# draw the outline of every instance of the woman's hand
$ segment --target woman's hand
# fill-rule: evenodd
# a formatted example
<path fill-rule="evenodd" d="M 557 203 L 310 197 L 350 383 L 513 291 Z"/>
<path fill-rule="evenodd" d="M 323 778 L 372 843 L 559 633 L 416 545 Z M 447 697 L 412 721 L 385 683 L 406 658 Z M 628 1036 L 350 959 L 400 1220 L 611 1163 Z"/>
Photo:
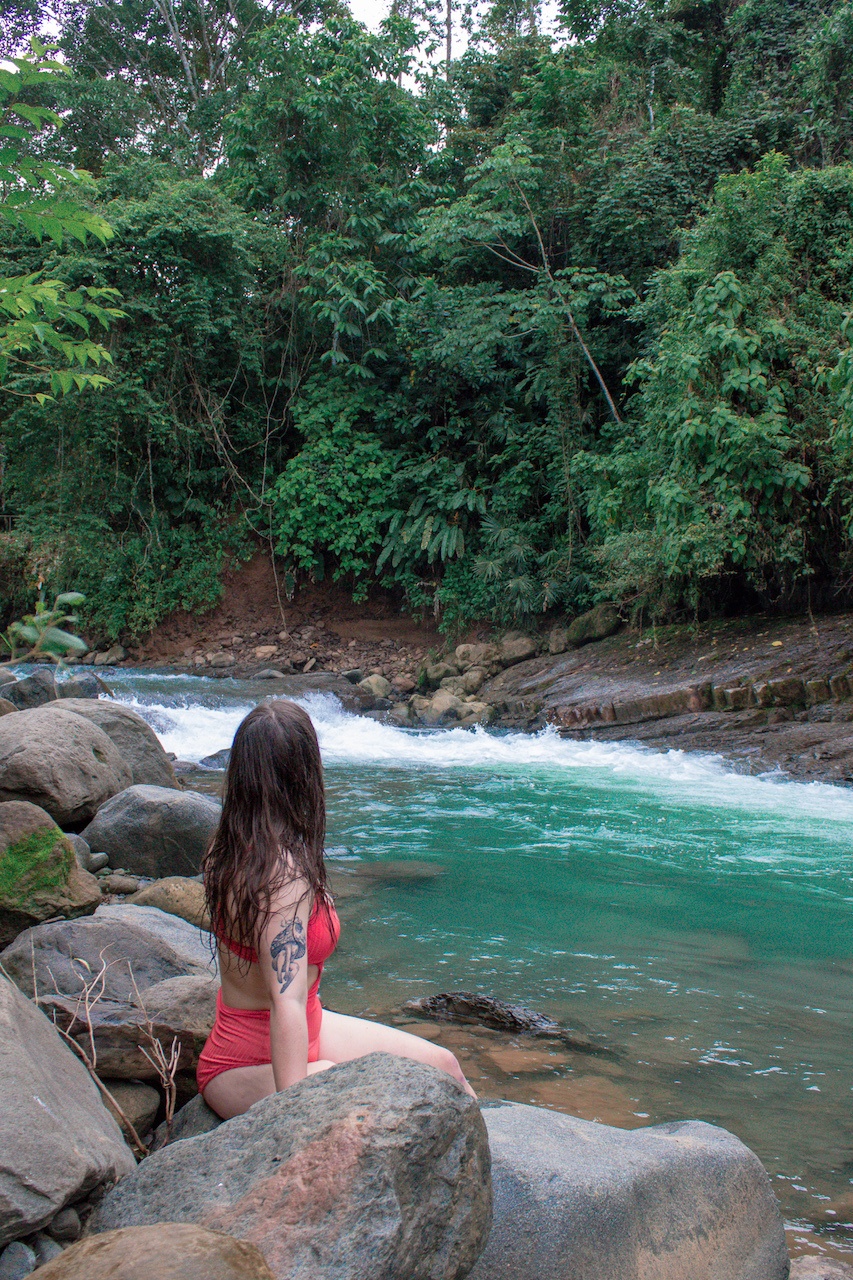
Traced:
<path fill-rule="evenodd" d="M 304 881 L 296 880 L 290 882 L 274 895 L 267 924 L 259 936 L 257 949 L 260 969 L 269 990 L 271 1007 L 270 1026 L 272 1068 L 276 1087 L 280 1091 L 307 1075 L 308 1035 L 306 1010 L 308 986 L 307 931 L 311 900 L 308 886 Z"/>

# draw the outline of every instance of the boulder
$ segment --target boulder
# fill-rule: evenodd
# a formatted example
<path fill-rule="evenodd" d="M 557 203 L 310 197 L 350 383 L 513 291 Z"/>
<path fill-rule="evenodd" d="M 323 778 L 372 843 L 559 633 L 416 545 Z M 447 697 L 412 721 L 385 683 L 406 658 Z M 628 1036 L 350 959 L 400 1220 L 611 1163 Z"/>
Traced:
<path fill-rule="evenodd" d="M 533 637 L 515 632 L 510 632 L 502 639 L 498 648 L 498 656 L 501 667 L 507 667 L 537 656 L 539 649 L 538 643 Z"/>
<path fill-rule="evenodd" d="M 22 1280 L 36 1269 L 38 1262 L 35 1250 L 22 1241 L 12 1241 L 0 1254 L 0 1280 Z"/>
<path fill-rule="evenodd" d="M 130 708 L 112 700 L 96 700 L 64 696 L 55 706 L 82 716 L 102 730 L 112 742 L 130 769 L 132 785 L 149 785 L 177 789 L 178 785 L 171 762 L 155 733 L 142 717 Z"/>
<path fill-rule="evenodd" d="M 192 975 L 172 978 L 147 988 L 129 1002 L 101 999 L 90 1011 L 91 1030 L 74 1017 L 79 1014 L 78 1001 L 72 996 L 41 994 L 40 1005 L 54 1021 L 84 1047 L 91 1035 L 97 1055 L 98 1071 L 108 1077 L 125 1080 L 158 1080 L 156 1068 L 143 1051 L 151 1052 L 151 1038 L 158 1039 L 166 1050 L 177 1040 L 179 1050 L 178 1071 L 195 1071 L 201 1051 L 213 1025 L 218 984 L 217 977 Z"/>
<path fill-rule="evenodd" d="M 101 891 L 97 880 L 79 866 L 72 844 L 44 810 L 26 801 L 0 802 L 0 946 L 5 946 L 24 930 L 35 924 L 57 916 L 74 917 L 94 912 L 101 902 Z"/>
<path fill-rule="evenodd" d="M 218 801 L 200 793 L 147 785 L 133 785 L 122 791 L 102 806 L 82 834 L 92 848 L 107 853 L 111 864 L 132 873 L 153 878 L 181 875 L 193 875 L 199 872 L 202 855 L 219 822 L 221 807 Z"/>
<path fill-rule="evenodd" d="M 483 1109 L 490 1140 L 495 1201 L 493 1230 L 485 1250 L 469 1276 L 474 1280 L 662 1280 L 787 1280 L 788 1260 L 784 1229 L 768 1175 L 752 1152 L 726 1130 L 693 1120 L 628 1131 L 521 1104 L 502 1103 Z"/>
<path fill-rule="evenodd" d="M 477 701 L 465 702 L 459 713 L 459 726 L 464 728 L 488 724 L 494 715 L 494 709 L 492 705 Z"/>
<path fill-rule="evenodd" d="M 791 1262 L 790 1280 L 853 1280 L 853 1264 L 818 1256 L 808 1256 L 795 1259 Z"/>
<path fill-rule="evenodd" d="M 371 675 L 359 681 L 359 686 L 375 698 L 388 698 L 391 692 L 391 683 L 381 675 Z"/>
<path fill-rule="evenodd" d="M 425 725 L 434 726 L 457 721 L 467 711 L 466 704 L 459 697 L 445 690 L 439 690 L 419 714 L 419 718 Z"/>
<path fill-rule="evenodd" d="M 167 913 L 175 915 L 204 930 L 209 930 L 209 922 L 203 885 L 197 879 L 175 876 L 156 881 L 135 893 L 128 901 L 136 905 L 154 907 Z"/>
<path fill-rule="evenodd" d="M 10 982 L 0 975 L 0 1173 L 0 1245 L 44 1227 L 66 1205 L 131 1172 L 136 1163 L 87 1070 L 44 1015 Z"/>
<path fill-rule="evenodd" d="M 0 697 L 0 717 L 17 711 L 18 709 L 14 704 L 4 697 Z"/>
<path fill-rule="evenodd" d="M 552 655 L 558 655 L 571 648 L 569 640 L 567 627 L 553 627 L 549 633 L 548 638 L 548 652 Z"/>
<path fill-rule="evenodd" d="M 464 672 L 473 667 L 480 667 L 489 675 L 494 675 L 501 667 L 497 647 L 492 644 L 466 644 L 458 645 L 455 651 L 455 660 L 460 672 Z"/>
<path fill-rule="evenodd" d="M 58 698 L 72 700 L 94 700 L 99 699 L 102 693 L 111 696 L 108 686 L 92 672 L 80 672 L 63 682 L 57 684 L 56 689 Z"/>
<path fill-rule="evenodd" d="M 40 1280 L 274 1280 L 259 1249 L 225 1234 L 189 1224 L 168 1223 L 157 1227 L 133 1227 L 106 1233 L 79 1241 L 38 1271 Z"/>
<path fill-rule="evenodd" d="M 104 977 L 103 998 L 131 1005 L 135 996 L 131 972 L 141 993 L 170 978 L 192 976 L 210 979 L 216 971 L 208 936 L 175 915 L 169 915 L 151 907 L 111 904 L 99 906 L 94 915 L 75 920 L 44 923 L 26 931 L 0 954 L 2 969 L 26 994 L 32 996 L 34 974 L 40 996 L 49 992 L 74 998 L 80 993 L 85 975 L 96 974 L 101 964 L 101 954 L 110 965 Z"/>
<path fill-rule="evenodd" d="M 207 1133 L 219 1127 L 224 1121 L 205 1102 L 201 1094 L 197 1094 L 174 1114 L 171 1130 L 167 1129 L 165 1121 L 157 1128 L 151 1150 L 158 1150 L 163 1146 Z"/>
<path fill-rule="evenodd" d="M 200 767 L 207 769 L 224 770 L 227 768 L 231 752 L 231 748 L 223 748 L 218 751 L 210 755 L 201 758 L 198 763 Z"/>
<path fill-rule="evenodd" d="M 600 640 L 614 633 L 620 627 L 620 619 L 616 607 L 607 603 L 598 605 L 588 612 L 574 619 L 567 630 L 568 647 L 580 647 L 588 643 Z"/>
<path fill-rule="evenodd" d="M 80 824 L 93 817 L 103 803 L 129 785 L 131 776 L 129 768 L 108 736 L 94 724 L 65 709 L 46 706 L 0 717 L 0 801 L 23 800 L 41 806 L 60 826 Z"/>
<path fill-rule="evenodd" d="M 93 661 L 95 666 L 108 666 L 123 661 L 126 657 L 126 651 L 121 645 L 115 644 L 108 650 L 97 653 L 94 657 Z"/>
<path fill-rule="evenodd" d="M 156 1088 L 137 1080 L 129 1080 L 104 1078 L 103 1082 L 120 1110 L 134 1128 L 139 1136 L 143 1139 L 151 1130 L 160 1107 L 160 1095 Z M 126 1138 L 130 1139 L 130 1131 L 125 1129 L 125 1123 L 120 1113 L 112 1105 L 109 1098 L 102 1096 L 102 1100 L 115 1119 Z"/>
<path fill-rule="evenodd" d="M 3 696 L 19 710 L 34 709 L 58 698 L 53 667 L 37 667 L 29 676 L 3 685 Z"/>
<path fill-rule="evenodd" d="M 488 1236 L 491 1208 L 488 1141 L 477 1103 L 443 1072 L 408 1060 L 376 1054 L 327 1069 L 259 1102 L 248 1111 L 201 1136 L 173 1143 L 153 1154 L 101 1201 L 89 1225 L 93 1234 L 128 1226 L 179 1221 L 221 1230 L 258 1246 L 277 1280 L 446 1280 L 466 1275 Z"/>

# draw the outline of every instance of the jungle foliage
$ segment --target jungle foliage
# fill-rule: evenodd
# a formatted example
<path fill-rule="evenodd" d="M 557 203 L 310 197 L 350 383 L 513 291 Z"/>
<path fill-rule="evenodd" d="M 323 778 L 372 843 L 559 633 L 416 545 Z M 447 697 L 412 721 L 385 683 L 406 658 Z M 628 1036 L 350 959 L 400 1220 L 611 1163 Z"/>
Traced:
<path fill-rule="evenodd" d="M 68 75 L 13 88 L 33 112 L 56 112 L 63 128 L 21 130 L 14 144 L 35 161 L 94 174 L 74 195 L 114 236 L 40 239 L 19 221 L 0 226 L 0 277 L 55 282 L 65 298 L 100 306 L 98 290 L 116 289 L 122 313 L 98 339 L 112 358 L 107 384 L 39 400 L 33 371 L 0 388 L 0 518 L 7 514 L 0 571 L 28 600 L 33 579 L 86 593 L 86 621 L 107 636 L 142 633 L 174 607 L 202 608 L 216 601 L 222 565 L 264 541 L 279 556 L 289 584 L 303 575 L 342 578 L 359 595 L 374 581 L 397 589 L 408 608 L 434 610 L 444 628 L 580 610 L 603 598 L 654 617 L 848 603 L 853 561 L 853 117 L 850 113 L 853 0 L 561 0 L 560 33 L 546 37 L 533 1 L 494 0 L 473 14 L 470 44 L 448 67 L 419 56 L 437 32 L 437 6 L 396 4 L 379 32 L 369 32 L 336 0 L 60 0 L 50 8 Z M 13 48 L 48 15 L 35 0 L 4 0 Z M 44 355 L 48 378 L 68 365 L 58 349 Z"/>

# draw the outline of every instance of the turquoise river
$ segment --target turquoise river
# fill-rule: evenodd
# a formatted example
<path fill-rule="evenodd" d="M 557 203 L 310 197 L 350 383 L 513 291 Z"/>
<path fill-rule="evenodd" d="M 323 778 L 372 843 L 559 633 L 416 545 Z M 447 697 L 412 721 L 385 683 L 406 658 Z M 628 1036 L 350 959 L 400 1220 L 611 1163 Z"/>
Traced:
<path fill-rule="evenodd" d="M 477 1089 L 631 1127 L 690 1116 L 725 1126 L 746 1141 L 766 1163 L 793 1235 L 843 1254 L 853 1240 L 853 790 L 737 775 L 715 758 L 561 739 L 549 731 L 536 736 L 455 730 L 405 731 L 346 714 L 332 697 L 313 695 L 304 701 L 318 730 L 327 774 L 331 863 L 345 927 L 340 948 L 324 975 L 324 1001 L 332 1008 L 405 1022 L 400 1006 L 413 996 L 465 988 L 524 1003 L 599 1037 L 608 1055 L 573 1054 L 556 1042 L 527 1041 L 496 1032 L 419 1024 L 455 1048 Z M 148 718 L 167 749 L 192 762 L 228 745 L 239 720 L 262 695 L 262 686 L 176 675 L 115 672 L 114 692 Z M 186 784 L 216 791 L 223 774 L 198 772 Z"/>

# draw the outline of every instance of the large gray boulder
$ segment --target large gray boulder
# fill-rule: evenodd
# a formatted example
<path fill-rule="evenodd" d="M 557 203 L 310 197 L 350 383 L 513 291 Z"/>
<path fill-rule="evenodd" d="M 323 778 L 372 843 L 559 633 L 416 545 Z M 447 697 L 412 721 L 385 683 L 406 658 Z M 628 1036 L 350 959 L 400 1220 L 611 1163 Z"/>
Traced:
<path fill-rule="evenodd" d="M 26 801 L 0 802 L 0 946 L 8 945 L 24 929 L 57 916 L 73 917 L 93 912 L 101 903 L 100 885 L 94 877 L 80 867 L 71 842 L 43 809 Z"/>
<path fill-rule="evenodd" d="M 693 1120 L 628 1131 L 521 1104 L 503 1103 L 483 1109 L 491 1146 L 494 1189 L 494 1224 L 488 1245 L 469 1278 L 475 1280 L 787 1280 L 789 1263 L 783 1226 L 770 1181 L 758 1158 L 735 1137 L 723 1129 Z"/>
<path fill-rule="evenodd" d="M 219 822 L 222 806 L 212 797 L 193 791 L 178 791 L 158 786 L 136 785 L 129 787 L 104 804 L 82 834 L 93 850 L 108 853 L 112 866 L 119 866 L 131 873 L 156 879 L 171 876 L 191 876 L 199 873 L 202 855 Z"/>
<path fill-rule="evenodd" d="M 130 769 L 132 784 L 145 784 L 177 790 L 178 785 L 172 764 L 155 733 L 142 717 L 130 708 L 112 700 L 99 700 L 75 697 L 63 697 L 50 707 L 73 712 L 85 718 L 102 730 L 111 740 Z"/>
<path fill-rule="evenodd" d="M 258 1103 L 245 1113 L 198 1137 L 176 1142 L 154 1153 L 102 1201 L 89 1225 L 93 1234 L 126 1226 L 191 1221 L 256 1244 L 277 1280 L 455 1280 L 465 1276 L 485 1243 L 491 1215 L 488 1141 L 478 1106 L 446 1073 L 403 1059 L 376 1054 L 322 1071 Z"/>
<path fill-rule="evenodd" d="M 29 675 L 14 682 L 4 683 L 3 688 L 3 696 L 20 710 L 31 709 L 51 702 L 58 697 L 53 668 L 45 666 L 36 667 Z"/>
<path fill-rule="evenodd" d="M 596 606 L 588 612 L 574 619 L 567 629 L 566 637 L 567 647 L 580 647 L 588 643 L 603 639 L 614 633 L 620 627 L 620 619 L 617 609 L 611 604 L 604 603 Z"/>
<path fill-rule="evenodd" d="M 83 1064 L 65 1044 L 47 1018 L 12 983 L 0 976 L 0 1205 L 0 1245 L 26 1235 L 49 1223 L 64 1206 L 133 1171 L 136 1163 Z"/>
<path fill-rule="evenodd" d="M 104 802 L 128 786 L 131 778 L 130 769 L 108 736 L 94 724 L 64 708 L 50 705 L 0 716 L 0 801 L 23 800 L 40 806 L 61 826 L 74 826 L 90 820 Z"/>
<path fill-rule="evenodd" d="M 182 976 L 210 977 L 216 972 L 208 936 L 182 919 L 150 907 L 112 904 L 100 906 L 93 915 L 81 919 L 41 924 L 20 934 L 0 955 L 2 969 L 28 996 L 34 993 L 34 977 L 40 996 L 51 994 L 76 997 L 89 977 L 99 971 L 103 959 L 110 965 L 104 976 L 103 998 L 131 1005 L 136 997 L 132 978 L 141 992 L 169 979 Z"/>

